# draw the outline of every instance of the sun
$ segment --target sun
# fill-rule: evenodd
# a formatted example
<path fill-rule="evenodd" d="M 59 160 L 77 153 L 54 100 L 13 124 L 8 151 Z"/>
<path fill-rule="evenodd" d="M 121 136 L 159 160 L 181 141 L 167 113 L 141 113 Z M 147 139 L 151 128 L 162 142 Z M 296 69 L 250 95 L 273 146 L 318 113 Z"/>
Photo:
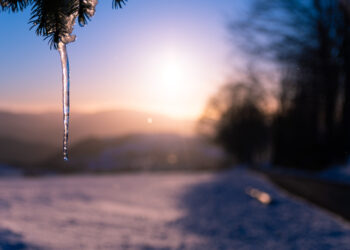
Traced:
<path fill-rule="evenodd" d="M 144 82 L 144 90 L 143 95 L 147 94 L 148 107 L 156 112 L 173 116 L 178 117 L 192 116 L 197 110 L 199 106 L 198 101 L 202 93 L 201 82 L 202 76 L 202 72 L 199 71 L 199 64 L 194 56 L 190 53 L 178 49 L 176 50 L 158 50 L 147 62 L 145 69 L 145 75 L 146 77 L 141 80 Z"/>
<path fill-rule="evenodd" d="M 177 86 L 181 85 L 184 80 L 184 71 L 183 67 L 181 67 L 180 63 L 175 61 L 171 61 L 173 62 L 168 62 L 164 65 L 161 73 L 162 75 L 161 79 L 163 84 L 168 88 L 171 89 L 175 89 L 178 87 Z"/>
<path fill-rule="evenodd" d="M 175 58 L 166 60 L 162 63 L 160 72 L 159 86 L 162 93 L 167 96 L 171 98 L 175 98 L 183 95 L 186 90 L 186 86 L 188 83 L 188 73 L 185 64 Z"/>

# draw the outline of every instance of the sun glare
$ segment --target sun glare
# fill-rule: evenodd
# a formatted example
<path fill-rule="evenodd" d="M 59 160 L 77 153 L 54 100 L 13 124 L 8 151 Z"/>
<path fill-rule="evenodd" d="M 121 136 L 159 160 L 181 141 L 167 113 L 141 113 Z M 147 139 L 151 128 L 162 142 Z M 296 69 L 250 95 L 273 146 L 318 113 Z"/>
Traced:
<path fill-rule="evenodd" d="M 167 89 L 172 90 L 177 90 L 179 85 L 181 85 L 184 80 L 184 71 L 180 64 L 174 61 L 172 62 L 168 62 L 164 67 L 162 71 L 162 79 L 161 77 L 162 82 Z"/>
<path fill-rule="evenodd" d="M 178 117 L 193 117 L 201 106 L 200 99 L 203 94 L 203 83 L 202 85 L 203 73 L 199 70 L 202 68 L 201 64 L 193 54 L 183 49 L 178 48 L 173 50 L 159 50 L 152 55 L 145 68 L 145 78 L 143 78 L 143 82 L 145 82 L 145 90 L 142 94 L 148 93 L 149 107 L 156 112 Z"/>
<path fill-rule="evenodd" d="M 186 84 L 188 81 L 188 76 L 186 73 L 186 69 L 184 63 L 181 62 L 175 59 L 172 59 L 163 63 L 160 75 L 160 79 L 159 86 L 161 90 L 166 96 L 170 98 L 174 98 L 179 97 L 179 96 L 184 94 Z"/>

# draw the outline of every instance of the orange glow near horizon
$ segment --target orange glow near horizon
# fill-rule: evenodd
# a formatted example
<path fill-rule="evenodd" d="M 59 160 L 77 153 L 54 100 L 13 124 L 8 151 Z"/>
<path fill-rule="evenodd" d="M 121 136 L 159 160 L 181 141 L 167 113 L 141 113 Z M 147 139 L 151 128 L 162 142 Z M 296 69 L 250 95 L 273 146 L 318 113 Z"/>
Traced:
<path fill-rule="evenodd" d="M 69 44 L 68 51 L 71 69 L 71 114 L 82 112 L 87 113 L 109 110 L 133 110 L 164 115 L 180 119 L 197 119 L 202 113 L 208 99 L 224 81 L 229 66 L 225 61 L 229 48 L 225 39 L 226 30 L 222 16 L 222 10 L 226 10 L 233 4 L 228 0 L 220 4 L 209 2 L 205 4 L 199 0 L 187 2 L 150 0 L 146 2 L 131 1 L 122 11 L 113 12 L 107 2 L 100 2 L 95 16 L 88 26 L 82 29 L 77 26 L 74 31 L 77 36 L 77 42 Z M 2 54 L 6 54 L 1 61 L 2 78 L 0 84 L 0 110 L 29 113 L 61 112 L 61 67 L 57 51 L 49 50 L 46 41 L 42 41 L 28 28 L 27 19 L 29 11 L 20 16 L 21 20 L 15 15 L 1 15 L 2 23 L 11 23 L 11 31 L 16 30 L 12 35 L 4 25 L 0 29 L 5 35 L 0 39 Z M 15 45 L 17 40 L 26 41 L 21 47 Z M 111 24 L 118 24 L 116 29 Z"/>
<path fill-rule="evenodd" d="M 200 69 L 204 67 L 196 59 L 194 55 L 185 51 L 179 49 L 177 50 L 172 50 L 154 55 L 153 59 L 148 72 L 146 73 L 144 78 L 146 85 L 149 90 L 146 95 L 152 100 L 156 107 L 150 108 L 157 112 L 176 117 L 190 117 L 194 118 L 200 115 L 202 109 L 201 105 L 206 98 L 202 95 L 206 95 L 208 91 L 207 86 L 203 77 L 208 77 L 201 73 Z"/>
<path fill-rule="evenodd" d="M 122 109 L 129 110 L 134 110 L 149 113 L 156 113 L 179 119 L 188 119 L 193 120 L 198 118 L 201 114 L 208 98 L 213 93 L 211 83 L 215 81 L 215 73 L 204 69 L 209 66 L 200 61 L 195 53 L 189 53 L 183 49 L 166 49 L 157 53 L 142 55 L 142 60 L 135 61 L 131 67 L 120 74 L 117 79 L 110 78 L 98 86 L 90 84 L 81 89 L 81 82 L 89 82 L 98 81 L 95 74 L 90 80 L 86 76 L 76 79 L 77 73 L 73 71 L 72 74 L 73 81 L 71 107 L 72 113 L 76 112 L 93 113 L 101 111 Z M 56 84 L 55 89 L 46 90 L 56 94 L 54 99 L 49 99 L 45 96 L 40 96 L 36 97 L 37 103 L 32 101 L 29 105 L 20 103 L 8 105 L 0 102 L 0 109 L 15 112 L 35 113 L 56 112 L 61 112 L 61 102 L 59 92 L 60 85 Z M 126 82 L 139 83 L 131 86 Z M 115 79 L 122 84 L 114 84 Z M 106 89 L 100 89 L 102 85 Z M 96 93 L 92 97 L 91 93 Z M 43 105 L 43 101 L 47 102 Z"/>

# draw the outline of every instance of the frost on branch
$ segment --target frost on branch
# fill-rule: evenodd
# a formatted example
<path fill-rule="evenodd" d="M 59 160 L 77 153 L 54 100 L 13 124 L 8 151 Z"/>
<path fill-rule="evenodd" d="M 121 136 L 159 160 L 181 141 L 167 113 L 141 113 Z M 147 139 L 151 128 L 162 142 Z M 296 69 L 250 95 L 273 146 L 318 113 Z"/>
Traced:
<path fill-rule="evenodd" d="M 35 26 L 37 35 L 42 36 L 49 40 L 50 45 L 56 49 L 58 48 L 58 44 L 60 41 L 66 44 L 74 41 L 76 37 L 72 34 L 76 19 L 77 19 L 80 26 L 86 25 L 87 23 L 95 13 L 95 10 L 98 0 L 37 0 L 33 1 L 27 0 L 22 0 L 22 2 L 32 2 L 33 4 L 30 21 L 33 29 Z M 113 0 L 112 3 L 114 8 L 121 8 L 123 4 L 125 4 L 126 0 Z M 0 0 L 0 3 L 5 3 L 10 0 Z"/>
<path fill-rule="evenodd" d="M 58 43 L 61 42 L 65 44 L 75 41 L 75 35 L 72 34 L 77 17 L 78 21 L 81 26 L 85 25 L 95 13 L 95 9 L 98 2 L 97 0 L 38 0 L 34 2 L 31 19 L 32 28 L 36 27 L 36 33 L 44 37 L 49 40 L 50 45 L 56 49 L 58 48 Z"/>

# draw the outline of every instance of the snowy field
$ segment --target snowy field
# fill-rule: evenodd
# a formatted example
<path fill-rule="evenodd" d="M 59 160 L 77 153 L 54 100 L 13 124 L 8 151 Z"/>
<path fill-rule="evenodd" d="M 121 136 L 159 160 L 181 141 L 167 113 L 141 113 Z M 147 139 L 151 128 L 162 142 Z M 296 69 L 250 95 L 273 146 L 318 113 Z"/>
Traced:
<path fill-rule="evenodd" d="M 0 179 L 0 249 L 318 249 L 350 249 L 350 227 L 340 219 L 303 202 L 292 199 L 279 191 L 262 178 L 248 173 L 244 170 L 233 170 L 221 173 L 133 174 L 114 176 L 89 176 Z M 257 188 L 272 195 L 274 202 L 270 205 L 264 205 L 246 195 L 245 190 L 250 187 Z"/>

